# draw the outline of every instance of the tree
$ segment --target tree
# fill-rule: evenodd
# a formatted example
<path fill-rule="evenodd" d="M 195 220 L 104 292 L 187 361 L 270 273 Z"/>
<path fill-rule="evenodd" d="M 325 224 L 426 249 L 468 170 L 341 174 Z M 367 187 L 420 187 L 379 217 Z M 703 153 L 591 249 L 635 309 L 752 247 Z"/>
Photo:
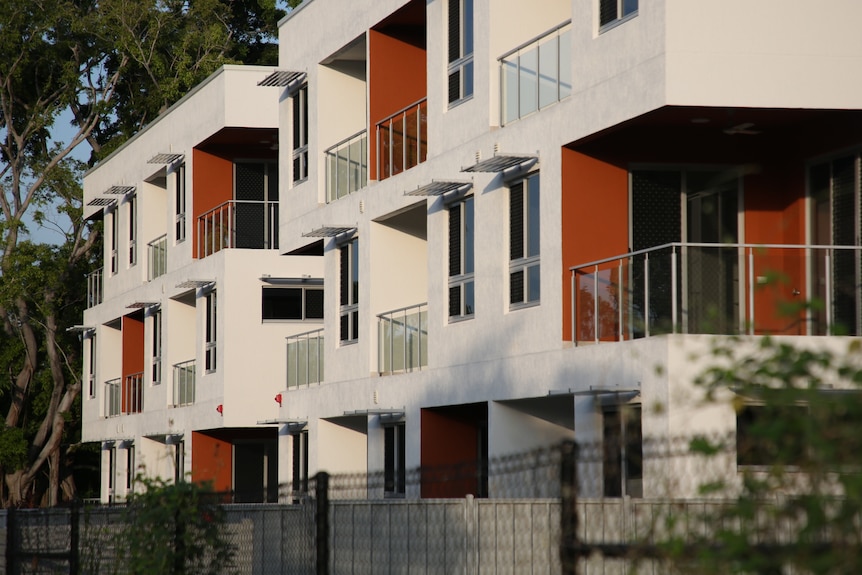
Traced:
<path fill-rule="evenodd" d="M 7 377 L 0 384 L 0 408 L 5 409 L 5 427 L 0 432 L 0 474 L 5 480 L 0 492 L 3 505 L 55 504 L 75 493 L 74 483 L 63 471 L 64 445 L 73 440 L 67 424 L 75 421 L 81 394 L 79 343 L 66 329 L 79 321 L 85 304 L 84 270 L 93 268 L 101 235 L 98 223 L 82 221 L 81 175 L 85 166 L 71 156 L 74 150 L 87 142 L 94 153 L 91 162 L 115 148 L 224 63 L 237 57 L 268 53 L 274 21 L 280 14 L 273 0 L 142 0 L 14 0 L 0 4 L 0 235 L 0 360 Z M 61 246 L 39 245 L 28 239 L 27 218 L 39 223 L 51 209 L 67 214 L 70 223 Z M 56 141 L 58 118 L 67 110 L 72 113 L 72 132 L 61 142 Z M 260 33 L 244 34 L 240 14 L 255 14 Z"/>
<path fill-rule="evenodd" d="M 846 339 L 846 348 L 806 347 L 766 337 L 754 351 L 734 339 L 719 340 L 713 351 L 719 365 L 709 368 L 698 381 L 713 402 L 727 396 L 727 390 L 733 390 L 732 404 L 737 414 L 737 431 L 729 441 L 700 437 L 691 442 L 694 453 L 708 457 L 735 451 L 741 472 L 738 480 L 709 481 L 702 486 L 702 494 L 723 499 L 721 505 L 710 506 L 708 512 L 674 519 L 689 526 L 684 546 L 679 540 L 669 542 L 668 549 L 687 552 L 677 554 L 675 563 L 700 573 L 784 573 L 789 567 L 793 572 L 818 573 L 862 573 L 862 467 L 862 339 Z"/>

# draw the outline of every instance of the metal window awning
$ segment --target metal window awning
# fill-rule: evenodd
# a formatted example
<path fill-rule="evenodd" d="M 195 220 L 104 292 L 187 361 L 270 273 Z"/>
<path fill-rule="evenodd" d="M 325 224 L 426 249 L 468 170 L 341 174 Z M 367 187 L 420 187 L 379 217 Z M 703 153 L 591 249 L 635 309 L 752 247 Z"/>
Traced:
<path fill-rule="evenodd" d="M 302 237 L 323 238 L 331 238 L 354 232 L 357 230 L 356 226 L 324 226 L 302 234 Z"/>
<path fill-rule="evenodd" d="M 275 277 L 267 275 L 263 275 L 258 279 L 262 282 L 273 285 L 311 285 L 315 286 L 324 284 L 324 278 L 314 278 L 310 276 L 296 277 Z"/>
<path fill-rule="evenodd" d="M 177 153 L 158 153 L 147 161 L 148 164 L 171 164 L 183 158 L 185 154 Z"/>
<path fill-rule="evenodd" d="M 464 181 L 433 181 L 429 183 L 421 186 L 414 190 L 403 193 L 406 196 L 440 196 L 452 192 L 457 192 L 461 194 L 465 193 L 472 188 L 472 182 Z"/>
<path fill-rule="evenodd" d="M 90 206 L 109 206 L 116 203 L 118 201 L 114 198 L 98 197 L 89 201 L 87 205 Z"/>
<path fill-rule="evenodd" d="M 66 329 L 67 332 L 73 332 L 71 333 L 78 332 L 85 333 L 95 331 L 95 327 L 91 326 L 81 325 L 75 325 L 67 328 Z"/>
<path fill-rule="evenodd" d="M 137 186 L 129 185 L 115 185 L 110 187 L 103 193 L 113 195 L 124 195 L 135 191 Z"/>
<path fill-rule="evenodd" d="M 175 285 L 175 288 L 182 289 L 202 288 L 215 283 L 215 280 L 186 280 Z"/>
<path fill-rule="evenodd" d="M 394 420 L 403 419 L 405 414 L 404 408 L 379 408 L 377 409 L 370 409 L 347 411 L 342 412 L 344 417 L 376 415 L 382 418 L 388 418 L 394 421 Z"/>
<path fill-rule="evenodd" d="M 162 302 L 154 301 L 137 301 L 125 306 L 129 309 L 140 309 L 158 306 L 160 306 Z"/>
<path fill-rule="evenodd" d="M 293 71 L 277 70 L 269 75 L 257 84 L 258 86 L 273 87 L 287 87 L 305 77 L 306 73 L 299 71 Z"/>
<path fill-rule="evenodd" d="M 510 170 L 523 171 L 533 166 L 538 160 L 537 155 L 521 155 L 495 154 L 493 157 L 479 161 L 473 165 L 468 167 L 462 168 L 462 172 L 472 172 L 497 173 Z"/>
<path fill-rule="evenodd" d="M 597 400 L 601 405 L 617 405 L 631 402 L 639 398 L 642 391 L 638 388 L 592 388 L 585 390 L 549 390 L 548 396 L 565 395 L 569 395 L 576 397 L 590 396 Z"/>

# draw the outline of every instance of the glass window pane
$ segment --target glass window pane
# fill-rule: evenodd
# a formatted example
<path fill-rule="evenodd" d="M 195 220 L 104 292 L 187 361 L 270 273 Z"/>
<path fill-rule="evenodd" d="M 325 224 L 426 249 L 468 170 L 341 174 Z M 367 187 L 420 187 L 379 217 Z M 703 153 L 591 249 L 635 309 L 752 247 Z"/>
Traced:
<path fill-rule="evenodd" d="M 464 76 L 463 82 L 464 82 L 462 98 L 466 98 L 473 95 L 473 64 L 472 60 L 463 66 Z"/>
<path fill-rule="evenodd" d="M 320 289 L 309 289 L 305 291 L 306 306 L 305 304 L 305 319 L 322 319 L 324 316 L 324 291 Z"/>
<path fill-rule="evenodd" d="M 518 68 L 517 59 L 502 62 L 503 85 L 502 104 L 503 110 L 503 122 L 507 123 L 517 119 L 519 110 L 518 91 Z"/>
<path fill-rule="evenodd" d="M 474 315 L 474 302 L 475 298 L 474 289 L 474 281 L 470 281 L 464 283 L 464 300 L 465 298 L 464 307 L 465 305 L 464 314 L 467 315 Z"/>
<path fill-rule="evenodd" d="M 264 320 L 279 319 L 288 319 L 299 320 L 303 319 L 302 288 L 264 288 L 262 299 L 262 317 Z"/>
<path fill-rule="evenodd" d="M 463 55 L 467 55 L 472 54 L 473 50 L 473 0 L 463 0 Z M 636 0 L 628 0 L 630 1 L 634 1 L 636 7 Z"/>
<path fill-rule="evenodd" d="M 513 304 L 524 302 L 524 274 L 523 269 L 510 274 L 510 303 Z"/>
<path fill-rule="evenodd" d="M 520 118 L 537 110 L 538 100 L 537 101 L 538 81 L 538 52 L 536 48 L 528 52 L 521 55 L 520 60 L 519 111 Z"/>
<path fill-rule="evenodd" d="M 532 302 L 540 301 L 540 265 L 534 265 L 527 269 L 527 276 L 528 285 L 527 290 L 528 294 L 527 301 Z"/>
<path fill-rule="evenodd" d="M 567 30 L 560 35 L 559 40 L 559 95 L 560 99 L 567 97 L 571 94 L 572 86 L 571 38 L 571 31 Z"/>
<path fill-rule="evenodd" d="M 538 47 L 539 53 L 539 107 L 543 108 L 557 101 L 558 97 L 557 81 L 558 77 L 558 38 L 554 37 Z"/>
<path fill-rule="evenodd" d="M 536 256 L 540 254 L 540 189 L 539 178 L 538 174 L 529 178 L 528 183 L 527 216 L 528 220 L 527 257 Z"/>
<path fill-rule="evenodd" d="M 468 198 L 464 203 L 464 229 L 463 248 L 464 252 L 463 273 L 474 273 L 474 213 L 473 198 Z"/>

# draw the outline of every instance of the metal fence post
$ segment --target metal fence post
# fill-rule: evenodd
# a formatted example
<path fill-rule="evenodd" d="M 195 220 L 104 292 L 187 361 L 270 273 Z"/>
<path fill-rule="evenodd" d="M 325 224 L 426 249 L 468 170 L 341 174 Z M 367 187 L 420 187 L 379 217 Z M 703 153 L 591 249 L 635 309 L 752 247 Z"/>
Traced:
<path fill-rule="evenodd" d="M 574 441 L 564 441 L 561 445 L 560 476 L 561 488 L 561 510 L 560 515 L 561 527 L 560 556 L 563 575 L 577 575 L 578 546 L 577 535 L 578 522 L 576 505 L 577 501 L 577 469 L 576 471 L 578 447 Z"/>
<path fill-rule="evenodd" d="M 70 575 L 78 575 L 80 571 L 80 502 L 76 500 L 72 503 L 70 511 L 70 542 L 69 571 Z"/>
<path fill-rule="evenodd" d="M 316 575 L 329 575 L 329 503 L 328 492 L 329 474 L 325 472 L 318 472 L 315 477 L 316 521 Z"/>

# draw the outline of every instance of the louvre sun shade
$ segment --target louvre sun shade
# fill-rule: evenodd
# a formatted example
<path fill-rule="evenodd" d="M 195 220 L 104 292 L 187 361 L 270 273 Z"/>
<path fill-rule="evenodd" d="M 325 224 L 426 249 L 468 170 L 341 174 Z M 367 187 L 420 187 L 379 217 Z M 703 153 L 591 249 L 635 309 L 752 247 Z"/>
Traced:
<path fill-rule="evenodd" d="M 269 75 L 257 84 L 258 86 L 275 87 L 286 87 L 292 84 L 301 78 L 305 76 L 305 72 L 293 71 L 275 71 Z"/>
<path fill-rule="evenodd" d="M 405 192 L 405 196 L 438 196 L 455 191 L 468 191 L 472 186 L 472 182 L 456 181 L 433 181 L 412 191 Z"/>
<path fill-rule="evenodd" d="M 356 231 L 356 226 L 324 226 L 302 234 L 302 237 L 327 238 L 336 237 L 346 233 Z"/>
<path fill-rule="evenodd" d="M 528 168 L 537 162 L 538 158 L 533 155 L 517 155 L 497 154 L 490 158 L 482 160 L 471 166 L 463 168 L 461 172 L 477 172 L 496 173 L 515 168 L 522 170 Z"/>
<path fill-rule="evenodd" d="M 131 185 L 115 185 L 110 187 L 104 192 L 104 194 L 119 195 L 124 195 L 131 192 L 135 191 L 136 187 Z"/>
<path fill-rule="evenodd" d="M 171 164 L 184 157 L 184 154 L 174 153 L 158 153 L 147 161 L 148 164 Z"/>
<path fill-rule="evenodd" d="M 92 206 L 108 206 L 116 203 L 116 198 L 97 197 L 89 201 L 87 205 Z"/>

